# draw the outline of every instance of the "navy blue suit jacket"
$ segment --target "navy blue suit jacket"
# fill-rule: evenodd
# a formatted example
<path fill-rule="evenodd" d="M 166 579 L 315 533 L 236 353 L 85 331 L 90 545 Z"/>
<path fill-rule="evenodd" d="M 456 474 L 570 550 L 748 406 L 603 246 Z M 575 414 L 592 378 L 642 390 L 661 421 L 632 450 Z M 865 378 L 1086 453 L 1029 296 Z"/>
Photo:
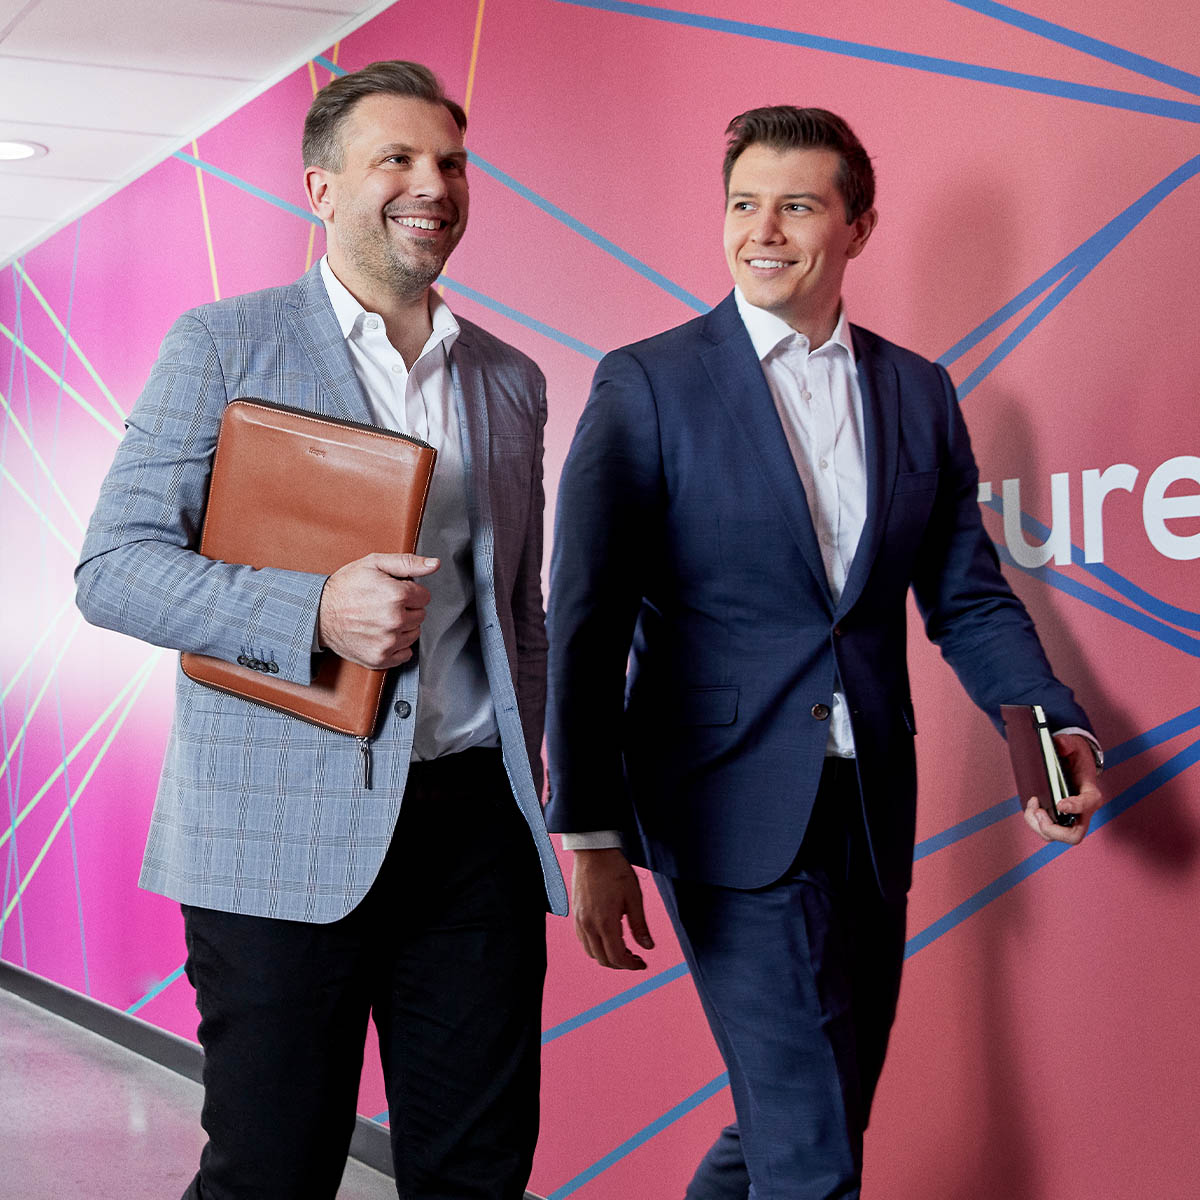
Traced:
<path fill-rule="evenodd" d="M 1069 691 L 1054 678 L 1027 613 L 1006 583 L 978 512 L 976 468 L 953 386 L 943 368 L 855 326 L 853 336 L 863 408 L 868 496 L 865 527 L 839 604 L 832 600 L 803 489 L 759 361 L 731 296 L 704 317 L 604 357 L 561 476 L 551 577 L 548 735 L 551 773 L 550 828 L 557 831 L 622 830 L 632 860 L 673 876 L 745 889 L 769 884 L 785 873 L 803 837 L 823 765 L 832 693 L 840 686 L 850 706 L 865 815 L 879 882 L 886 896 L 902 895 L 911 881 L 916 791 L 914 721 L 906 662 L 906 595 L 912 587 L 927 629 L 973 699 L 997 722 L 1001 702 L 1042 703 L 1055 726 L 1089 726 Z"/>

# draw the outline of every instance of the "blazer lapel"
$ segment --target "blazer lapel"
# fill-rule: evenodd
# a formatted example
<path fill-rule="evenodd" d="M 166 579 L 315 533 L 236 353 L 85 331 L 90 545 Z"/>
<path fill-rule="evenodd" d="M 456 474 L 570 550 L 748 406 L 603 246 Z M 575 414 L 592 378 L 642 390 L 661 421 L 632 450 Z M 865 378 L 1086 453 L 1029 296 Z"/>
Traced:
<path fill-rule="evenodd" d="M 894 365 L 883 361 L 872 351 L 861 330 L 852 327 L 858 380 L 862 399 L 867 497 L 865 522 L 838 607 L 838 615 L 849 610 L 861 593 L 879 548 L 882 533 L 886 526 L 897 465 L 899 434 L 899 383 Z"/>
<path fill-rule="evenodd" d="M 464 323 L 460 323 L 460 331 L 449 358 L 452 383 L 458 414 L 467 487 L 468 514 L 478 578 L 481 567 L 485 578 L 492 578 L 493 540 L 489 471 L 489 429 L 486 397 L 484 393 L 483 377 L 469 329 Z"/>
<path fill-rule="evenodd" d="M 364 423 L 372 423 L 372 417 L 352 363 L 347 346 L 329 300 L 317 262 L 293 287 L 289 316 L 295 336 L 311 358 L 324 391 L 332 399 L 333 416 Z"/>
<path fill-rule="evenodd" d="M 731 295 L 709 314 L 703 331 L 716 344 L 700 355 L 718 396 L 751 449 L 789 529 L 820 588 L 832 606 L 825 569 L 812 522 L 807 498 L 762 368 Z"/>

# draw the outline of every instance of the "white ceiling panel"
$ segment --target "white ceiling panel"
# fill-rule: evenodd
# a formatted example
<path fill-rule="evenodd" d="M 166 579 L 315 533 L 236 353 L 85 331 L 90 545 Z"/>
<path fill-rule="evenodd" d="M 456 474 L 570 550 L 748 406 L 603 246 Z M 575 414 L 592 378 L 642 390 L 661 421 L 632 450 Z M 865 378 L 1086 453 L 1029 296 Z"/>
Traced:
<path fill-rule="evenodd" d="M 6 217 L 0 214 L 0 244 L 20 244 L 24 242 L 32 242 L 51 230 L 49 222 L 17 217 Z"/>
<path fill-rule="evenodd" d="M 263 48 L 269 46 L 272 59 L 285 59 L 299 54 L 321 37 L 332 37 L 345 22 L 346 13 L 289 6 L 248 5 L 227 0 L 199 0 L 180 6 L 164 21 L 162 0 L 124 0 L 80 6 L 77 0 L 41 0 L 2 43 L 3 54 L 74 63 L 81 62 L 245 80 L 261 79 L 265 68 Z"/>
<path fill-rule="evenodd" d="M 72 125 L 84 118 L 92 128 L 147 133 L 183 135 L 194 129 L 204 113 L 225 110 L 245 89 L 245 81 L 144 71 L 126 72 L 114 67 L 62 63 L 0 54 L 0 73 L 7 93 L 0 107 L 0 120 L 23 120 Z"/>
<path fill-rule="evenodd" d="M 70 176 L 91 180 L 117 181 L 125 178 L 131 163 L 149 162 L 172 153 L 179 145 L 179 135 L 145 134 L 50 124 L 0 120 L 0 139 L 30 141 L 51 147 L 50 153 L 45 157 L 0 164 L 0 176 L 10 171 L 24 175 L 61 177 Z"/>
<path fill-rule="evenodd" d="M 22 175 L 8 170 L 0 171 L 0 217 L 19 217 L 44 221 L 46 212 L 55 210 L 63 205 L 73 208 L 79 208 L 108 190 L 108 182 L 70 179 L 56 179 L 43 176 Z"/>

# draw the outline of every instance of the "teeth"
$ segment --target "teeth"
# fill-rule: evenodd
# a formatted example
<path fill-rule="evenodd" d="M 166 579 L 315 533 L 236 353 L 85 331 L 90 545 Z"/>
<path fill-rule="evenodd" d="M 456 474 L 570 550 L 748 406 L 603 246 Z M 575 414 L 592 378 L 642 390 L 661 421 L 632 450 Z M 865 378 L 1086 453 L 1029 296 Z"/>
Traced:
<path fill-rule="evenodd" d="M 400 224 L 411 227 L 426 230 L 435 231 L 440 228 L 441 222 L 433 219 L 414 217 L 401 217 L 397 219 Z"/>
<path fill-rule="evenodd" d="M 790 264 L 779 260 L 759 259 L 750 259 L 749 263 L 752 267 L 766 269 L 780 269 Z"/>

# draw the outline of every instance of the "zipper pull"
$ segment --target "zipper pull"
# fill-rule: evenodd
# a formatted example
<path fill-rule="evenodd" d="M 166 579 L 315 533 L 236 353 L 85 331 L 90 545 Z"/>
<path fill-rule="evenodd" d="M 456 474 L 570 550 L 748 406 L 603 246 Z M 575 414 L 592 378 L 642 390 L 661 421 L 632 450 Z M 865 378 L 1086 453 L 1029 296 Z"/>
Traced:
<path fill-rule="evenodd" d="M 362 765 L 362 787 L 366 790 L 371 790 L 371 757 L 369 739 L 363 735 L 355 738 L 359 748 Z"/>

